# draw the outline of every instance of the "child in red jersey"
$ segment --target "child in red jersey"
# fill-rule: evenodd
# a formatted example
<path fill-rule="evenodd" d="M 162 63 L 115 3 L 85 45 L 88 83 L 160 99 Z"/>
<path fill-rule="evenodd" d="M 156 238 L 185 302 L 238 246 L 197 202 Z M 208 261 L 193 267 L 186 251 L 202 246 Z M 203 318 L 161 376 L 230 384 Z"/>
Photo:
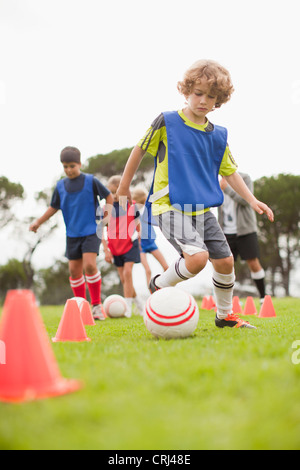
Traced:
<path fill-rule="evenodd" d="M 127 204 L 127 211 L 123 210 L 120 205 L 116 196 L 116 192 L 120 182 L 121 177 L 116 175 L 111 177 L 108 182 L 107 186 L 114 198 L 113 208 L 107 230 L 107 242 L 103 236 L 102 240 L 105 256 L 105 260 L 109 263 L 114 263 L 117 268 L 118 272 L 123 288 L 124 295 L 128 308 L 126 316 L 130 317 L 132 313 L 132 303 L 134 302 L 140 314 L 143 312 L 143 305 L 141 301 L 138 297 L 134 288 L 132 274 L 133 267 L 135 263 L 141 263 L 138 237 L 139 223 L 139 212 L 135 203 L 131 204 Z"/>

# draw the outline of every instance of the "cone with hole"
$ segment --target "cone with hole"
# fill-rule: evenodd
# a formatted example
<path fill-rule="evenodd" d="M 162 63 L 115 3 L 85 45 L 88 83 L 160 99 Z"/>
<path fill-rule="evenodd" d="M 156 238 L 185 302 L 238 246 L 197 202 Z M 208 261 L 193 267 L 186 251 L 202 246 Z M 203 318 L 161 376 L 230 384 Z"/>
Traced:
<path fill-rule="evenodd" d="M 73 392 L 82 387 L 81 381 L 64 379 L 61 375 L 44 325 L 33 293 L 29 290 L 12 290 L 7 293 L 0 324 L 0 338 L 1 344 L 5 345 L 5 361 L 0 364 L 0 401 L 7 402 L 21 402 L 47 398 L 62 395 Z"/>
<path fill-rule="evenodd" d="M 275 317 L 276 317 L 276 313 L 274 308 L 272 300 L 270 295 L 266 295 L 264 299 L 264 301 L 260 311 L 259 316 L 260 318 Z"/>
<path fill-rule="evenodd" d="M 88 301 L 86 300 L 84 300 L 81 304 L 79 308 L 80 308 L 81 317 L 84 325 L 87 326 L 93 326 L 96 324 L 92 314 L 90 306 Z"/>
<path fill-rule="evenodd" d="M 236 314 L 242 314 L 242 309 L 239 297 L 238 296 L 234 296 L 233 299 L 233 313 Z"/>
<path fill-rule="evenodd" d="M 244 309 L 243 314 L 246 315 L 255 315 L 257 314 L 257 310 L 255 305 L 253 297 L 249 296 L 248 296 L 246 300 Z"/>
<path fill-rule="evenodd" d="M 54 342 L 79 342 L 90 341 L 90 338 L 87 337 L 84 325 L 81 316 L 80 310 L 77 301 L 74 299 L 68 299 L 66 303 L 62 317 L 59 325 L 57 331 L 56 336 L 51 340 Z"/>

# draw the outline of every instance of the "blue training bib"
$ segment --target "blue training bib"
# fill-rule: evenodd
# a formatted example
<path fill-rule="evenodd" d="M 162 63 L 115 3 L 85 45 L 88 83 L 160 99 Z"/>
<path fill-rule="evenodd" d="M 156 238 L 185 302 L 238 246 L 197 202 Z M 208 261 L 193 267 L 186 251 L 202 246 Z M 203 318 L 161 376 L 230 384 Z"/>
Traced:
<path fill-rule="evenodd" d="M 169 187 L 169 196 L 172 206 L 186 212 L 192 212 L 201 210 L 204 208 L 219 206 L 223 203 L 223 193 L 220 187 L 218 179 L 219 171 L 227 144 L 227 129 L 220 126 L 214 126 L 213 130 L 207 132 L 196 129 L 187 125 L 180 116 L 177 111 L 163 113 L 166 125 L 168 145 L 168 165 Z"/>

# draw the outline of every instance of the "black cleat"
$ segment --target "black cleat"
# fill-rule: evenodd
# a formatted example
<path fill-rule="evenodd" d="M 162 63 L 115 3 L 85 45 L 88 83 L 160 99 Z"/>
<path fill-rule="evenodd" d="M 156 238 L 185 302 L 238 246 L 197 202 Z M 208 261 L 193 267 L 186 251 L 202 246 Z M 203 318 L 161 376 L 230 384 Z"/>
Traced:
<path fill-rule="evenodd" d="M 150 280 L 149 287 L 149 289 L 152 294 L 158 290 L 160 290 L 160 288 L 155 284 L 155 280 L 160 276 L 159 274 L 155 276 Z"/>
<path fill-rule="evenodd" d="M 243 328 L 256 329 L 256 327 L 252 325 L 248 322 L 244 321 L 237 316 L 239 315 L 231 313 L 233 314 L 228 314 L 226 318 L 224 319 L 219 319 L 216 315 L 215 322 L 216 326 L 220 328 L 228 327 L 235 328 Z"/>

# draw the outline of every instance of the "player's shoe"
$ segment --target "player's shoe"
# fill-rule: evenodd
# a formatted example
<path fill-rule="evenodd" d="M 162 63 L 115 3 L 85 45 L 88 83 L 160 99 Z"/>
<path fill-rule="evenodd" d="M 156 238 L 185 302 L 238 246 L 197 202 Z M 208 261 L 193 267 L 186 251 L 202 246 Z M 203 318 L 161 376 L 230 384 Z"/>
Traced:
<path fill-rule="evenodd" d="M 149 289 L 152 294 L 158 290 L 160 290 L 160 288 L 156 285 L 155 280 L 160 276 L 159 274 L 155 276 L 150 280 L 149 287 Z"/>
<path fill-rule="evenodd" d="M 92 308 L 92 313 L 94 320 L 101 320 L 101 321 L 105 320 L 106 317 L 102 303 L 97 305 L 93 305 Z"/>
<path fill-rule="evenodd" d="M 224 319 L 219 319 L 216 314 L 215 322 L 216 326 L 220 328 L 228 327 L 235 328 L 243 328 L 256 329 L 256 327 L 252 325 L 248 322 L 241 319 L 237 316 L 239 315 L 231 313 L 233 314 L 228 314 L 226 318 Z"/>

